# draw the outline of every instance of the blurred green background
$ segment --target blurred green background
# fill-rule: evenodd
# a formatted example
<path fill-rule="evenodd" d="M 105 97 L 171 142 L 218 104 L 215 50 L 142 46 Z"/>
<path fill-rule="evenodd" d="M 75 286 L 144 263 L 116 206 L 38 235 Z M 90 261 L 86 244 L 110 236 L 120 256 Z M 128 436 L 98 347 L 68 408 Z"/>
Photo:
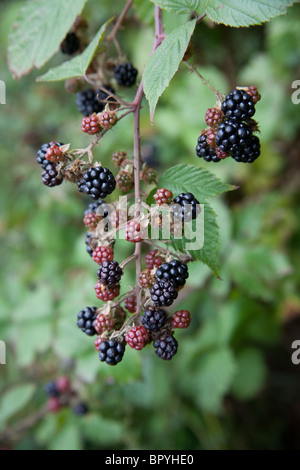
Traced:
<path fill-rule="evenodd" d="M 262 155 L 252 166 L 226 160 L 217 165 L 204 163 L 195 156 L 196 139 L 203 128 L 205 111 L 215 104 L 214 94 L 183 66 L 159 102 L 153 128 L 150 124 L 146 102 L 142 112 L 142 141 L 144 157 L 160 172 L 181 161 L 205 167 L 227 182 L 240 188 L 210 202 L 218 215 L 221 245 L 221 281 L 215 279 L 207 267 L 198 262 L 191 264 L 188 283 L 175 307 L 189 309 L 193 315 L 190 329 L 177 332 L 179 352 L 169 364 L 156 357 L 151 346 L 140 352 L 127 349 L 123 362 L 115 368 L 100 363 L 92 341 L 76 327 L 76 313 L 87 305 L 99 305 L 94 292 L 96 272 L 94 263 L 85 251 L 85 228 L 82 222 L 83 212 L 89 202 L 71 185 L 66 184 L 50 189 L 42 185 L 35 154 L 42 143 L 57 140 L 79 148 L 88 145 L 89 137 L 79 132 L 81 119 L 75 104 L 75 96 L 67 93 L 63 83 L 37 84 L 34 79 L 42 73 L 38 71 L 15 82 L 7 69 L 6 56 L 9 31 L 22 1 L 2 1 L 0 5 L 0 77 L 7 85 L 7 105 L 0 105 L 1 143 L 0 147 L 1 203 L 0 338 L 7 343 L 7 366 L 0 366 L 0 439 L 5 428 L 13 429 L 10 438 L 0 441 L 0 447 L 24 449 L 300 449 L 300 367 L 291 363 L 291 343 L 300 337 L 299 257 L 300 105 L 291 104 L 292 82 L 300 77 L 300 5 L 293 7 L 288 14 L 260 27 L 236 29 L 204 23 L 199 25 L 193 38 L 195 51 L 190 63 L 199 64 L 201 72 L 219 91 L 226 92 L 237 86 L 257 85 L 262 96 L 256 115 L 261 131 Z M 65 373 L 90 407 L 89 415 L 76 417 L 69 408 L 40 420 L 36 419 L 19 433 L 16 428 L 45 405 L 44 383 Z M 137 7 L 120 34 L 120 41 L 129 58 L 140 71 L 153 42 L 152 5 L 137 0 Z M 97 159 L 112 169 L 111 156 L 114 151 L 125 150 L 132 154 L 132 118 L 128 117 L 106 136 L 96 153 Z M 121 9 L 123 1 L 99 2 L 89 0 L 83 14 L 88 19 L 91 37 L 103 22 Z M 170 31 L 183 21 L 183 17 L 164 13 L 165 31 Z M 129 254 L 132 247 L 118 241 L 116 258 L 120 261 Z M 134 272 L 128 269 L 123 284 L 123 291 L 134 282 Z M 59 52 L 49 65 L 60 63 L 64 59 Z M 129 100 L 135 91 L 120 92 L 120 96 Z"/>

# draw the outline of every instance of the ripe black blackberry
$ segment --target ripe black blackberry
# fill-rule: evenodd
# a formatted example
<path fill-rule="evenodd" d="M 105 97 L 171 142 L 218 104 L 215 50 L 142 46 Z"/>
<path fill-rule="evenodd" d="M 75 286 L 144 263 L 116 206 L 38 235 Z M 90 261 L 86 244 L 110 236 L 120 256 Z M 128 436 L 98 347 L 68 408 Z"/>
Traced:
<path fill-rule="evenodd" d="M 77 325 L 83 332 L 89 336 L 92 336 L 97 334 L 97 333 L 94 327 L 94 321 L 96 320 L 97 316 L 97 308 L 95 307 L 86 307 L 78 313 L 77 318 Z"/>
<path fill-rule="evenodd" d="M 185 283 L 189 275 L 188 273 L 188 269 L 186 264 L 179 261 L 179 260 L 174 259 L 167 263 L 163 263 L 156 271 L 156 277 L 157 281 L 173 281 L 176 287 L 183 286 Z"/>
<path fill-rule="evenodd" d="M 85 116 L 89 116 L 94 113 L 98 113 L 102 112 L 105 107 L 107 98 L 108 98 L 109 94 L 101 90 L 88 89 L 78 92 L 76 96 L 76 102 L 79 112 Z M 108 86 L 104 85 L 108 92 L 114 93 L 114 89 Z M 112 98 L 110 98 L 110 101 L 116 101 Z"/>
<path fill-rule="evenodd" d="M 165 310 L 154 307 L 150 307 L 146 310 L 145 310 L 141 318 L 141 322 L 142 324 L 148 331 L 157 332 L 166 324 L 167 320 L 167 314 Z"/>
<path fill-rule="evenodd" d="M 255 113 L 255 106 L 252 98 L 246 91 L 239 89 L 235 89 L 227 95 L 221 105 L 222 111 L 226 118 L 234 121 L 244 121 L 252 118 Z"/>
<path fill-rule="evenodd" d="M 217 156 L 214 149 L 209 146 L 207 142 L 207 135 L 203 134 L 199 136 L 197 143 L 196 150 L 196 154 L 199 158 L 203 158 L 205 161 L 210 162 L 219 162 L 220 160 Z"/>
<path fill-rule="evenodd" d="M 66 36 L 64 40 L 62 42 L 60 46 L 60 49 L 63 54 L 71 55 L 78 51 L 80 47 L 80 41 L 77 35 L 73 32 L 69 32 Z"/>
<path fill-rule="evenodd" d="M 172 336 L 167 334 L 162 336 L 154 341 L 153 345 L 155 349 L 155 352 L 158 356 L 159 357 L 164 360 L 171 360 L 174 355 L 176 354 L 178 347 L 178 343 L 176 339 Z"/>
<path fill-rule="evenodd" d="M 54 164 L 48 161 L 48 162 L 47 166 L 43 167 L 44 169 L 41 174 L 42 181 L 46 186 L 51 187 L 57 186 L 61 184 L 62 184 L 63 180 L 62 178 L 58 176 L 58 173 Z"/>
<path fill-rule="evenodd" d="M 112 339 L 107 341 L 102 341 L 99 347 L 99 357 L 101 362 L 105 362 L 109 365 L 113 366 L 117 364 L 122 360 L 125 350 L 125 345 L 122 343 Z"/>
<path fill-rule="evenodd" d="M 92 257 L 93 252 L 97 245 L 97 242 L 94 237 L 90 232 L 87 232 L 86 235 L 85 243 L 86 245 L 86 250 L 88 254 Z"/>
<path fill-rule="evenodd" d="M 75 405 L 74 405 L 72 409 L 75 415 L 80 416 L 82 416 L 88 413 L 89 409 L 86 403 L 82 402 L 80 402 Z"/>
<path fill-rule="evenodd" d="M 254 162 L 260 155 L 260 141 L 258 137 L 256 136 L 252 136 L 250 140 L 247 144 L 240 146 L 234 149 L 231 154 L 232 158 L 237 162 L 250 163 Z"/>
<path fill-rule="evenodd" d="M 181 193 L 174 198 L 174 203 L 172 206 L 172 214 L 175 219 L 182 219 L 182 221 L 189 221 L 196 218 L 199 215 L 200 211 L 199 201 L 196 199 L 192 193 Z"/>
<path fill-rule="evenodd" d="M 95 199 L 104 198 L 113 192 L 116 186 L 116 182 L 113 175 L 109 169 L 99 166 L 88 169 L 86 173 L 84 174 L 82 179 L 78 181 L 77 185 L 80 192 L 83 192 L 89 195 Z"/>
<path fill-rule="evenodd" d="M 113 287 L 119 284 L 119 282 L 123 273 L 123 271 L 118 262 L 113 260 L 114 261 L 110 261 L 106 260 L 108 261 L 104 261 L 100 267 L 97 272 L 97 276 L 100 282 L 105 286 Z"/>
<path fill-rule="evenodd" d="M 124 63 L 120 65 L 116 65 L 114 69 L 114 76 L 116 80 L 118 85 L 123 86 L 129 87 L 135 84 L 138 72 L 137 69 L 135 69 L 131 63 Z"/>
<path fill-rule="evenodd" d="M 55 382 L 53 381 L 49 381 L 51 382 L 46 383 L 44 387 L 44 390 L 46 394 L 50 397 L 59 397 L 60 395 L 60 393 L 57 387 Z"/>
<path fill-rule="evenodd" d="M 236 122 L 231 120 L 227 120 L 220 124 L 218 128 L 215 141 L 217 146 L 223 151 L 231 153 L 237 149 L 241 146 L 246 145 L 250 140 L 252 136 L 252 132 L 248 125 L 245 123 Z"/>
<path fill-rule="evenodd" d="M 178 295 L 177 289 L 175 283 L 171 281 L 157 281 L 153 286 L 150 291 L 151 298 L 155 306 L 170 306 L 177 297 Z"/>
<path fill-rule="evenodd" d="M 62 143 L 56 142 L 49 142 L 51 143 L 46 143 L 42 145 L 40 149 L 37 152 L 37 157 L 36 159 L 37 163 L 41 165 L 44 170 L 49 163 L 49 162 L 46 158 L 46 154 L 48 149 L 52 146 L 55 145 L 59 147 L 63 145 Z"/>

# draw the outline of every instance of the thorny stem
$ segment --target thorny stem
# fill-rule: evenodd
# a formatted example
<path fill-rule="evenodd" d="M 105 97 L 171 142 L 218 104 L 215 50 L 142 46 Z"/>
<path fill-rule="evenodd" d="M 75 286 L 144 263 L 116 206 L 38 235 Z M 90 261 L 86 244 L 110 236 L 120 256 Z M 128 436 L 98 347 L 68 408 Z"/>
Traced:
<path fill-rule="evenodd" d="M 222 94 L 217 91 L 203 76 L 195 67 L 189 64 L 187 63 L 189 62 L 184 61 L 185 66 L 193 73 L 197 73 L 196 74 L 201 80 L 215 95 L 219 101 L 222 101 L 223 97 Z"/>
<path fill-rule="evenodd" d="M 140 141 L 140 117 L 141 105 L 144 93 L 143 82 L 141 81 L 136 94 L 135 98 L 133 102 L 134 110 L 134 159 L 133 161 L 134 173 L 135 193 L 136 217 L 139 217 L 139 206 L 141 201 L 140 180 L 140 164 L 142 160 L 141 158 Z M 136 288 L 137 310 L 137 316 L 139 316 L 141 312 L 141 304 L 140 300 L 141 294 L 141 288 L 139 285 L 139 278 L 141 270 L 141 242 L 137 242 L 136 245 L 135 251 L 133 256 L 136 258 Z M 162 42 L 164 35 L 162 19 L 162 11 L 159 7 L 155 6 L 155 10 L 154 14 L 155 18 L 155 38 L 151 55 Z"/>

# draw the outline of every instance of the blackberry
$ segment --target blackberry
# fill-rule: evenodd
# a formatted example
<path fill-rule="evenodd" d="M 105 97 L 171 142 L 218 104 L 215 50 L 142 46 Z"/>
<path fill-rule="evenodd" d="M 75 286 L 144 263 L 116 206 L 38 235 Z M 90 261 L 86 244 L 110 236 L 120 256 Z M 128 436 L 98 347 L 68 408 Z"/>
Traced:
<path fill-rule="evenodd" d="M 102 265 L 104 261 L 112 261 L 113 259 L 114 254 L 113 252 L 113 248 L 109 246 L 99 246 L 94 250 L 92 255 L 93 259 L 97 264 Z"/>
<path fill-rule="evenodd" d="M 117 122 L 118 119 L 116 113 L 113 111 L 103 111 L 98 117 L 100 126 L 104 129 L 108 130 L 112 128 Z"/>
<path fill-rule="evenodd" d="M 112 156 L 112 160 L 114 164 L 116 167 L 120 167 L 125 162 L 127 155 L 127 153 L 123 151 L 117 151 L 119 152 L 115 152 Z"/>
<path fill-rule="evenodd" d="M 205 120 L 208 126 L 212 128 L 216 127 L 223 121 L 224 117 L 224 116 L 221 110 L 217 108 L 208 108 L 205 115 Z"/>
<path fill-rule="evenodd" d="M 95 285 L 95 287 L 96 297 L 101 300 L 105 302 L 106 302 L 110 301 L 119 296 L 120 292 L 120 285 L 113 287 L 104 286 L 99 280 Z"/>
<path fill-rule="evenodd" d="M 81 130 L 86 133 L 90 135 L 94 135 L 101 131 L 101 125 L 99 122 L 98 117 L 96 113 L 94 113 L 90 116 L 86 116 L 82 119 Z"/>
<path fill-rule="evenodd" d="M 167 320 L 167 314 L 165 310 L 153 307 L 150 307 L 146 310 L 145 310 L 141 318 L 141 322 L 142 324 L 148 331 L 157 332 L 166 324 Z"/>
<path fill-rule="evenodd" d="M 41 147 L 37 152 L 37 157 L 36 159 L 37 163 L 41 165 L 44 170 L 49 163 L 49 162 L 46 158 L 46 154 L 48 149 L 54 145 L 58 146 L 59 147 L 63 145 L 62 143 L 56 142 L 49 142 L 51 143 L 46 143 L 41 146 Z"/>
<path fill-rule="evenodd" d="M 83 332 L 89 336 L 94 336 L 92 335 L 98 334 L 97 333 L 94 327 L 94 321 L 96 320 L 97 316 L 97 308 L 95 307 L 86 307 L 78 313 L 77 318 L 77 325 Z"/>
<path fill-rule="evenodd" d="M 155 278 L 154 275 L 152 275 L 150 270 L 149 269 L 145 269 L 147 270 L 142 271 L 139 276 L 139 283 L 141 287 L 148 288 L 152 287 L 155 282 Z"/>
<path fill-rule="evenodd" d="M 122 269 L 117 261 L 111 261 L 105 260 L 100 267 L 97 272 L 97 276 L 100 282 L 105 286 L 111 287 L 115 287 L 119 282 L 123 273 Z"/>
<path fill-rule="evenodd" d="M 45 157 L 46 159 L 52 163 L 56 163 L 60 162 L 63 158 L 64 155 L 59 146 L 55 145 L 52 145 L 47 151 Z"/>
<path fill-rule="evenodd" d="M 129 221 L 126 225 L 126 232 L 125 236 L 126 240 L 134 243 L 138 243 L 142 241 L 144 237 L 144 231 L 141 226 L 139 222 L 134 219 Z"/>
<path fill-rule="evenodd" d="M 80 42 L 78 36 L 73 32 L 69 32 L 66 36 L 64 40 L 62 42 L 60 46 L 60 49 L 63 54 L 71 55 L 78 51 L 80 47 Z"/>
<path fill-rule="evenodd" d="M 173 193 L 170 191 L 164 188 L 160 189 L 158 189 L 154 196 L 154 198 L 156 202 L 158 205 L 169 204 L 172 202 L 173 198 Z"/>
<path fill-rule="evenodd" d="M 103 334 L 106 331 L 110 331 L 114 328 L 115 324 L 115 321 L 110 315 L 98 314 L 94 322 L 94 327 L 96 331 L 99 335 Z"/>
<path fill-rule="evenodd" d="M 77 182 L 79 191 L 85 193 L 89 195 L 95 199 L 104 198 L 113 192 L 116 186 L 116 182 L 113 175 L 109 169 L 99 166 L 88 169 L 81 180 Z"/>
<path fill-rule="evenodd" d="M 191 322 L 191 315 L 189 311 L 185 310 L 179 310 L 181 311 L 176 311 L 172 316 L 172 327 L 175 328 L 188 328 Z"/>
<path fill-rule="evenodd" d="M 215 150 L 209 146 L 207 140 L 207 135 L 203 134 L 199 136 L 197 143 L 196 149 L 196 153 L 199 158 L 203 158 L 203 159 L 208 162 L 212 162 L 211 161 L 216 163 L 220 161 L 220 160 L 216 154 Z"/>
<path fill-rule="evenodd" d="M 84 221 L 85 226 L 91 230 L 95 230 L 100 220 L 100 216 L 93 212 L 90 212 L 84 216 L 83 223 Z"/>
<path fill-rule="evenodd" d="M 147 330 L 144 326 L 135 326 L 128 332 L 125 338 L 125 340 L 131 348 L 133 348 L 137 350 L 141 350 L 142 349 L 148 344 L 150 340 L 150 336 L 148 331 Z"/>
<path fill-rule="evenodd" d="M 184 221 L 189 221 L 193 219 L 196 219 L 200 211 L 200 207 L 196 207 L 200 204 L 198 200 L 194 197 L 192 193 L 181 193 L 174 198 L 174 204 L 172 207 L 172 213 L 174 218 L 180 218 Z"/>
<path fill-rule="evenodd" d="M 49 382 L 44 385 L 44 390 L 46 394 L 50 397 L 58 397 L 60 396 L 60 392 L 57 386 L 56 382 L 52 381 Z"/>
<path fill-rule="evenodd" d="M 127 297 L 124 302 L 124 305 L 127 310 L 131 313 L 135 313 L 136 311 L 137 305 L 136 300 L 136 296 L 134 295 Z"/>
<path fill-rule="evenodd" d="M 167 263 L 163 263 L 156 271 L 156 277 L 157 281 L 173 281 L 176 287 L 183 286 L 188 278 L 188 269 L 186 264 L 179 261 L 179 260 L 174 259 Z"/>
<path fill-rule="evenodd" d="M 124 192 L 126 192 L 131 191 L 134 187 L 134 177 L 133 173 L 126 170 L 120 170 L 116 177 L 116 184 L 119 189 Z"/>
<path fill-rule="evenodd" d="M 150 291 L 151 298 L 156 306 L 170 306 L 177 297 L 178 295 L 177 289 L 175 283 L 172 281 L 156 281 Z"/>
<path fill-rule="evenodd" d="M 46 186 L 51 187 L 57 186 L 61 184 L 62 184 L 63 180 L 61 177 L 58 177 L 58 173 L 56 169 L 54 164 L 48 161 L 48 165 L 44 167 L 44 169 L 41 174 L 42 181 Z"/>
<path fill-rule="evenodd" d="M 105 362 L 109 365 L 113 366 L 117 364 L 122 360 L 125 350 L 125 345 L 122 343 L 112 339 L 112 340 L 105 341 L 101 342 L 100 346 L 99 347 L 99 357 L 101 362 Z"/>
<path fill-rule="evenodd" d="M 120 65 L 116 65 L 114 69 L 114 76 L 118 85 L 122 86 L 129 87 L 135 84 L 138 72 L 137 69 L 135 69 L 131 63 L 124 63 Z"/>
<path fill-rule="evenodd" d="M 76 404 L 72 409 L 75 415 L 80 416 L 82 416 L 88 413 L 89 409 L 85 402 L 80 402 Z"/>
<path fill-rule="evenodd" d="M 245 91 L 251 96 L 254 103 L 255 105 L 261 98 L 261 96 L 256 86 L 252 85 L 253 86 L 248 87 Z"/>
<path fill-rule="evenodd" d="M 146 263 L 146 267 L 151 270 L 152 269 L 155 267 L 157 268 L 158 267 L 163 263 L 163 258 L 160 256 L 159 251 L 160 250 L 151 250 L 146 254 L 145 259 Z"/>
<path fill-rule="evenodd" d="M 227 119 L 234 121 L 244 121 L 248 119 L 252 118 L 255 113 L 255 106 L 252 98 L 246 91 L 239 89 L 235 89 L 227 95 L 221 105 L 222 112 L 223 112 Z"/>
<path fill-rule="evenodd" d="M 52 413 L 56 413 L 60 411 L 62 407 L 60 400 L 58 397 L 50 397 L 47 403 L 47 410 Z"/>
<path fill-rule="evenodd" d="M 164 360 L 171 360 L 174 355 L 176 354 L 178 347 L 178 343 L 176 339 L 172 336 L 170 335 L 164 335 L 154 341 L 153 345 L 155 349 L 155 352 L 158 356 L 159 357 Z"/>
<path fill-rule="evenodd" d="M 70 381 L 68 377 L 66 376 L 61 376 L 57 378 L 55 382 L 57 389 L 60 393 L 65 393 L 69 392 L 70 388 Z"/>
<path fill-rule="evenodd" d="M 219 125 L 215 141 L 217 146 L 222 150 L 230 153 L 241 146 L 247 144 L 250 140 L 252 136 L 252 132 L 248 125 L 244 123 L 235 122 L 231 120 L 227 120 Z"/>
<path fill-rule="evenodd" d="M 78 92 L 76 96 L 76 102 L 78 109 L 80 113 L 87 117 L 88 116 L 94 113 L 98 113 L 102 112 L 106 104 L 106 101 L 109 95 L 105 91 L 88 89 Z M 105 86 L 108 92 L 114 93 L 114 91 L 110 86 Z M 112 101 L 116 101 L 115 100 L 111 98 Z"/>
<path fill-rule="evenodd" d="M 85 242 L 86 246 L 86 250 L 88 254 L 92 257 L 93 252 L 96 247 L 96 243 L 97 243 L 93 235 L 89 232 L 87 232 Z"/>
<path fill-rule="evenodd" d="M 232 158 L 237 162 L 250 163 L 254 162 L 260 155 L 260 141 L 258 137 L 256 136 L 252 136 L 249 142 L 234 149 L 231 154 Z"/>

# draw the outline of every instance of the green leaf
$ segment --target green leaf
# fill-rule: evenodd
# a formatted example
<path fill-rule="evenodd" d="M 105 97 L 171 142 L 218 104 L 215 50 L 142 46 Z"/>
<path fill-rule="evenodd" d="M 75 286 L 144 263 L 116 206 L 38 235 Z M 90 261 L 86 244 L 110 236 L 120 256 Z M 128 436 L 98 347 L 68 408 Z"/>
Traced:
<path fill-rule="evenodd" d="M 196 11 L 199 15 L 199 9 L 201 9 L 201 12 L 204 12 L 210 0 L 203 1 L 199 0 L 150 0 L 154 3 L 161 8 L 178 14 L 182 13 L 187 14 L 192 11 Z"/>
<path fill-rule="evenodd" d="M 28 404 L 32 397 L 35 390 L 34 385 L 30 384 L 23 385 L 17 386 L 9 390 L 2 396 L 0 404 L 0 427 L 11 417 L 21 410 L 24 406 Z"/>
<path fill-rule="evenodd" d="M 265 384 L 267 372 L 267 368 L 263 357 L 260 351 L 259 351 L 254 348 L 247 348 L 241 352 L 237 359 L 237 372 L 232 385 L 232 391 L 237 398 L 241 400 L 246 400 L 254 398 L 261 390 Z"/>
<path fill-rule="evenodd" d="M 119 421 L 107 419 L 102 417 L 97 414 L 88 414 L 84 420 L 81 424 L 85 437 L 93 442 L 104 445 L 111 445 L 115 443 L 121 442 L 124 438 L 124 431 L 125 433 L 124 425 Z"/>
<path fill-rule="evenodd" d="M 222 182 L 212 173 L 206 170 L 193 165 L 187 165 L 183 163 L 170 168 L 163 174 L 159 180 L 158 185 L 159 188 L 166 188 L 172 191 L 175 196 L 182 192 L 191 192 L 199 201 L 201 203 L 208 198 L 212 197 L 227 191 L 234 190 L 234 186 Z"/>
<path fill-rule="evenodd" d="M 50 69 L 47 73 L 40 77 L 38 77 L 37 81 L 56 81 L 65 80 L 71 78 L 80 77 L 84 75 L 90 64 L 95 54 L 100 43 L 103 41 L 105 33 L 107 27 L 113 19 L 113 17 L 102 26 L 92 41 L 83 53 L 64 63 L 54 68 Z"/>
<path fill-rule="evenodd" d="M 59 48 L 60 44 L 70 29 L 77 15 L 79 15 L 83 8 L 87 0 L 51 0 L 28 0 L 21 9 L 16 23 L 13 25 L 9 39 L 8 58 L 9 67 L 14 77 L 19 78 L 28 73 L 34 68 L 41 68 L 54 54 Z"/>
<path fill-rule="evenodd" d="M 144 89 L 146 97 L 149 103 L 151 121 L 153 121 L 155 109 L 158 101 L 160 97 L 168 86 L 171 80 L 178 69 L 187 48 L 195 27 L 197 21 L 193 20 L 177 28 L 171 33 L 166 38 L 162 43 L 155 51 L 150 58 L 146 65 L 143 76 Z"/>
<path fill-rule="evenodd" d="M 196 402 L 200 409 L 215 413 L 220 411 L 224 395 L 229 391 L 236 372 L 236 362 L 231 350 L 227 347 L 222 347 L 203 354 L 193 361 L 193 372 L 186 373 L 186 379 L 183 387 L 188 395 Z"/>
<path fill-rule="evenodd" d="M 293 5 L 294 1 L 288 0 L 211 0 L 207 8 L 207 14 L 210 19 L 217 23 L 222 23 L 226 25 L 237 27 L 248 26 L 263 23 L 269 21 L 273 18 L 286 13 L 288 7 Z"/>

